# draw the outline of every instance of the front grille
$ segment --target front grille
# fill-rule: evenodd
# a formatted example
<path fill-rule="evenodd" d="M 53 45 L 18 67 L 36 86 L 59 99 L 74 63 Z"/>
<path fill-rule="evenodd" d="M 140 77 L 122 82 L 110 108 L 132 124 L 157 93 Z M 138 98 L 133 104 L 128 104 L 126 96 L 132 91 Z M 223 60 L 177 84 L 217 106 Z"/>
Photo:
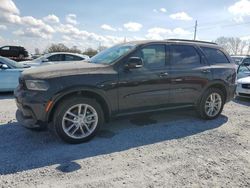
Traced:
<path fill-rule="evenodd" d="M 242 84 L 242 88 L 246 89 L 250 89 L 250 84 Z"/>
<path fill-rule="evenodd" d="M 250 97 L 250 94 L 240 93 L 239 94 L 240 96 L 245 97 Z"/>

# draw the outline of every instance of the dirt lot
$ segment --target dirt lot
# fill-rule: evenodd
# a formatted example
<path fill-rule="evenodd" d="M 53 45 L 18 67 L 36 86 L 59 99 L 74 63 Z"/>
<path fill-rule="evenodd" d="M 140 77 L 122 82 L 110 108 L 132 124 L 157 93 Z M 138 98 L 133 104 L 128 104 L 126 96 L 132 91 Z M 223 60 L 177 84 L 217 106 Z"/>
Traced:
<path fill-rule="evenodd" d="M 180 111 L 171 111 L 149 115 L 143 115 L 135 117 L 128 117 L 117 120 L 104 126 L 96 138 L 88 143 L 79 145 L 68 145 L 62 142 L 49 132 L 33 132 L 25 129 L 18 124 L 15 119 L 16 106 L 11 94 L 1 94 L 0 100 L 0 187 L 184 187 L 250 187 L 250 100 L 236 100 L 226 105 L 222 116 L 215 121 L 201 121 L 192 110 L 188 109 Z"/>

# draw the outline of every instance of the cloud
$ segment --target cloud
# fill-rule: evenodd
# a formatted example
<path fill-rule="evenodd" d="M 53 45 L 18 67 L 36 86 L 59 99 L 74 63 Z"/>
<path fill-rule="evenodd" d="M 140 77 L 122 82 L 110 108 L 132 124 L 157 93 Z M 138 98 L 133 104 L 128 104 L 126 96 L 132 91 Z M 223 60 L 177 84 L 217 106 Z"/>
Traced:
<path fill-rule="evenodd" d="M 159 8 L 161 9 L 153 9 L 153 12 L 157 13 L 161 12 L 162 13 L 166 13 L 168 11 L 164 8 Z"/>
<path fill-rule="evenodd" d="M 161 40 L 166 39 L 172 37 L 186 37 L 192 34 L 192 33 L 188 31 L 183 29 L 184 28 L 176 28 L 172 30 L 170 29 L 158 27 L 154 27 L 154 28 L 149 29 L 147 34 L 146 37 L 146 38 L 156 40 Z"/>
<path fill-rule="evenodd" d="M 104 24 L 100 27 L 104 30 L 112 31 L 116 31 L 118 30 L 109 25 L 105 24 Z"/>
<path fill-rule="evenodd" d="M 60 21 L 60 20 L 56 15 L 52 14 L 49 15 L 43 18 L 44 21 L 50 23 L 59 23 Z"/>
<path fill-rule="evenodd" d="M 160 8 L 160 12 L 165 13 L 168 11 L 164 8 Z"/>
<path fill-rule="evenodd" d="M 15 3 L 11 0 L 1 0 L 0 7 L 0 11 L 2 11 L 13 14 L 19 14 L 20 12 L 18 8 L 16 7 Z"/>
<path fill-rule="evenodd" d="M 140 31 L 143 26 L 142 24 L 134 22 L 130 22 L 126 23 L 123 25 L 125 29 L 126 28 L 128 31 L 132 32 L 135 32 Z"/>
<path fill-rule="evenodd" d="M 36 38 L 51 39 L 52 37 L 52 35 L 48 34 L 42 30 L 38 28 L 28 28 L 26 29 L 21 29 L 13 32 L 13 34 L 17 35 L 17 36 Z"/>
<path fill-rule="evenodd" d="M 238 1 L 232 5 L 228 8 L 228 11 L 235 16 L 234 20 L 237 22 L 243 22 L 244 20 L 243 18 L 247 16 L 250 16 L 250 1 L 248 0 L 241 0 L 239 1 Z"/>
<path fill-rule="evenodd" d="M 172 31 L 169 29 L 168 29 L 158 27 L 152 28 L 148 30 L 148 34 L 145 36 L 150 39 L 160 40 L 164 38 L 163 36 L 166 36 L 172 34 Z"/>
<path fill-rule="evenodd" d="M 66 21 L 68 24 L 77 25 L 78 23 L 76 19 L 78 17 L 74 14 L 69 14 L 67 15 L 66 16 Z"/>
<path fill-rule="evenodd" d="M 172 19 L 177 20 L 190 21 L 194 19 L 186 13 L 184 12 L 177 12 L 179 13 L 171 14 L 169 17 Z"/>
<path fill-rule="evenodd" d="M 6 30 L 7 28 L 8 27 L 4 25 L 0 25 L 0 30 Z"/>

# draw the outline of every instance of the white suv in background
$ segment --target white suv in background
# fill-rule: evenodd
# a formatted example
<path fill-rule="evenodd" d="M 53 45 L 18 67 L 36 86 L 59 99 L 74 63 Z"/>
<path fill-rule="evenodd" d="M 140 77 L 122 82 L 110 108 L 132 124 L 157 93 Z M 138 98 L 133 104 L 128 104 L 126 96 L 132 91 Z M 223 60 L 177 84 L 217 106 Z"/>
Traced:
<path fill-rule="evenodd" d="M 56 53 L 49 53 L 42 56 L 38 58 L 31 61 L 24 61 L 21 63 L 25 64 L 30 65 L 28 66 L 34 67 L 42 65 L 54 64 L 65 63 L 75 61 L 81 61 L 88 60 L 90 56 L 84 55 L 73 53 L 62 52 L 58 52 Z"/>

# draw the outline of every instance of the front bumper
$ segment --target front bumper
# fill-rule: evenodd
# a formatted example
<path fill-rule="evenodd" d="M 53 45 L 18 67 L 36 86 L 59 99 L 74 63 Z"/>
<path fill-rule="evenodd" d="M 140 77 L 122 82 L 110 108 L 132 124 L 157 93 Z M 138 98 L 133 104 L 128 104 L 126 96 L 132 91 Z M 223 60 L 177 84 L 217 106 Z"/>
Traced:
<path fill-rule="evenodd" d="M 16 113 L 16 118 L 19 123 L 25 127 L 30 128 L 46 128 L 47 124 L 47 115 L 45 110 L 47 102 L 39 92 L 28 91 L 17 88 L 14 93 L 15 98 L 17 107 L 18 109 Z"/>
<path fill-rule="evenodd" d="M 237 87 L 236 91 L 236 95 L 239 97 L 250 98 L 250 89 L 248 89 L 242 88 L 242 84 L 238 84 Z"/>

